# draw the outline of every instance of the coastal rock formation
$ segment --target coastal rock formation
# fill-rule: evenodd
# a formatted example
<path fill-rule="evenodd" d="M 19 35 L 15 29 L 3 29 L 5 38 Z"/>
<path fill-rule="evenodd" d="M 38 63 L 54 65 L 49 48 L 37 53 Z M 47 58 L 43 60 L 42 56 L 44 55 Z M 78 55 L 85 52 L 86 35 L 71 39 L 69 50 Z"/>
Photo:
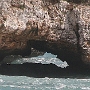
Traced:
<path fill-rule="evenodd" d="M 90 64 L 90 18 L 90 6 L 79 5 L 72 3 L 72 4 L 62 0 L 16 0 L 0 0 L 0 62 L 5 56 L 12 55 L 19 55 L 26 56 L 30 55 L 31 51 L 31 47 L 41 51 L 46 51 L 55 54 L 63 61 L 67 61 L 67 62 L 70 66 L 77 67 Z"/>

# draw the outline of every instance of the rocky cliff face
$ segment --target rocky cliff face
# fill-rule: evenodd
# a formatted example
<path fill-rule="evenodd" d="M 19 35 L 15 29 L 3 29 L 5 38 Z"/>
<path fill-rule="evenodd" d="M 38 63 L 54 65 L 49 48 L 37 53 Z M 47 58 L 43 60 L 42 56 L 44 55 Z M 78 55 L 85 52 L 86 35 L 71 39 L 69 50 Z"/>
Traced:
<path fill-rule="evenodd" d="M 89 61 L 90 62 L 90 22 L 90 6 L 79 5 L 75 4 L 69 4 L 68 2 L 59 0 L 14 0 L 0 0 L 0 56 L 1 60 L 6 56 L 11 54 L 18 55 L 18 54 L 24 56 L 29 55 L 31 52 L 31 47 L 33 47 L 39 50 L 44 51 L 50 52 L 54 54 L 57 54 L 60 59 L 67 61 L 70 65 L 74 65 L 74 66 L 78 64 L 79 65 L 83 63 L 82 61 L 84 61 L 87 65 Z"/>

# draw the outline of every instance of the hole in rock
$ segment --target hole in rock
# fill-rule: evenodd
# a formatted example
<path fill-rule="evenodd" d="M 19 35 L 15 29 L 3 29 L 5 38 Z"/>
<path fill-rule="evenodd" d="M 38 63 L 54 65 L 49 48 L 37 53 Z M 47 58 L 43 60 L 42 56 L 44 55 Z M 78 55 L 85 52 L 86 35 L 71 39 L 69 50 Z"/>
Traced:
<path fill-rule="evenodd" d="M 65 67 L 69 66 L 66 61 L 62 62 L 61 60 L 57 58 L 57 55 L 54 55 L 50 53 L 45 52 L 47 53 L 42 54 L 44 55 L 32 56 L 33 57 L 29 56 L 31 57 L 22 58 L 21 56 L 13 56 L 15 55 L 7 56 L 2 62 L 2 63 L 13 64 L 17 64 L 30 63 L 36 63 L 47 64 L 51 64 L 51 63 L 56 65 L 57 66 L 63 68 L 67 68 Z"/>

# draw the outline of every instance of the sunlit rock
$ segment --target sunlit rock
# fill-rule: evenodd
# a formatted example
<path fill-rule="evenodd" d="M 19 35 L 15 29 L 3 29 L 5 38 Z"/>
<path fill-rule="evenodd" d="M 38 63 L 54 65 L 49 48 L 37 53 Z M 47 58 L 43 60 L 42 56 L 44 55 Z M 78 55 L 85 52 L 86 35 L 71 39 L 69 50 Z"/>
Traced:
<path fill-rule="evenodd" d="M 83 61 L 86 62 L 90 62 L 90 31 L 89 33 L 90 25 L 90 6 L 86 6 L 82 4 L 76 5 L 78 4 L 72 3 L 72 4 L 66 1 L 60 0 L 35 0 L 1 0 L 0 3 L 0 53 L 1 61 L 5 56 L 10 55 L 20 55 L 25 56 L 30 55 L 31 51 L 31 47 L 35 48 L 41 51 L 47 51 L 57 55 L 57 57 L 64 61 L 66 61 L 71 65 L 78 66 L 83 63 Z"/>

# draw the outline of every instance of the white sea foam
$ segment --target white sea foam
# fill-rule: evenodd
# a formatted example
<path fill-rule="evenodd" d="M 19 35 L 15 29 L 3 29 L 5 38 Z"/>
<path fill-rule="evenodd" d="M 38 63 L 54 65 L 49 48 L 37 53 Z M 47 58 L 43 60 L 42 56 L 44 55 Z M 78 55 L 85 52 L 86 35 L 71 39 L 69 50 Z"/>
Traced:
<path fill-rule="evenodd" d="M 90 87 L 82 87 L 82 90 L 90 90 Z"/>
<path fill-rule="evenodd" d="M 3 82 L 2 78 L 1 80 L 0 78 L 0 82 Z"/>
<path fill-rule="evenodd" d="M 49 77 L 41 78 L 35 78 L 23 76 L 10 76 L 0 75 L 0 90 L 90 90 L 90 81 L 89 77 L 87 80 L 87 77 L 83 79 L 71 78 L 47 78 Z M 46 53 L 42 56 L 35 57 L 29 58 L 19 58 L 13 61 L 12 64 L 19 64 L 17 63 L 21 64 L 27 62 L 39 63 L 46 64 L 52 63 L 58 65 L 56 66 L 60 66 L 65 67 L 63 66 L 67 63 L 65 61 L 64 63 L 59 60 L 56 55 L 53 55 L 49 53 Z"/>
<path fill-rule="evenodd" d="M 46 53 L 42 56 L 35 57 L 29 58 L 21 58 L 16 60 L 11 63 L 14 64 L 22 64 L 26 62 L 39 63 L 46 64 L 50 64 L 51 63 L 57 65 L 59 67 L 60 67 L 64 68 L 68 66 L 68 65 L 66 61 L 62 62 L 60 59 L 56 58 L 57 56 L 58 55 L 54 55 L 50 53 Z"/>
<path fill-rule="evenodd" d="M 66 78 L 68 79 L 60 78 L 47 78 L 49 77 L 41 78 L 35 78 L 23 76 L 8 76 L 0 75 L 0 80 L 4 82 L 0 83 L 0 90 L 90 90 L 90 79 L 76 79 Z"/>

